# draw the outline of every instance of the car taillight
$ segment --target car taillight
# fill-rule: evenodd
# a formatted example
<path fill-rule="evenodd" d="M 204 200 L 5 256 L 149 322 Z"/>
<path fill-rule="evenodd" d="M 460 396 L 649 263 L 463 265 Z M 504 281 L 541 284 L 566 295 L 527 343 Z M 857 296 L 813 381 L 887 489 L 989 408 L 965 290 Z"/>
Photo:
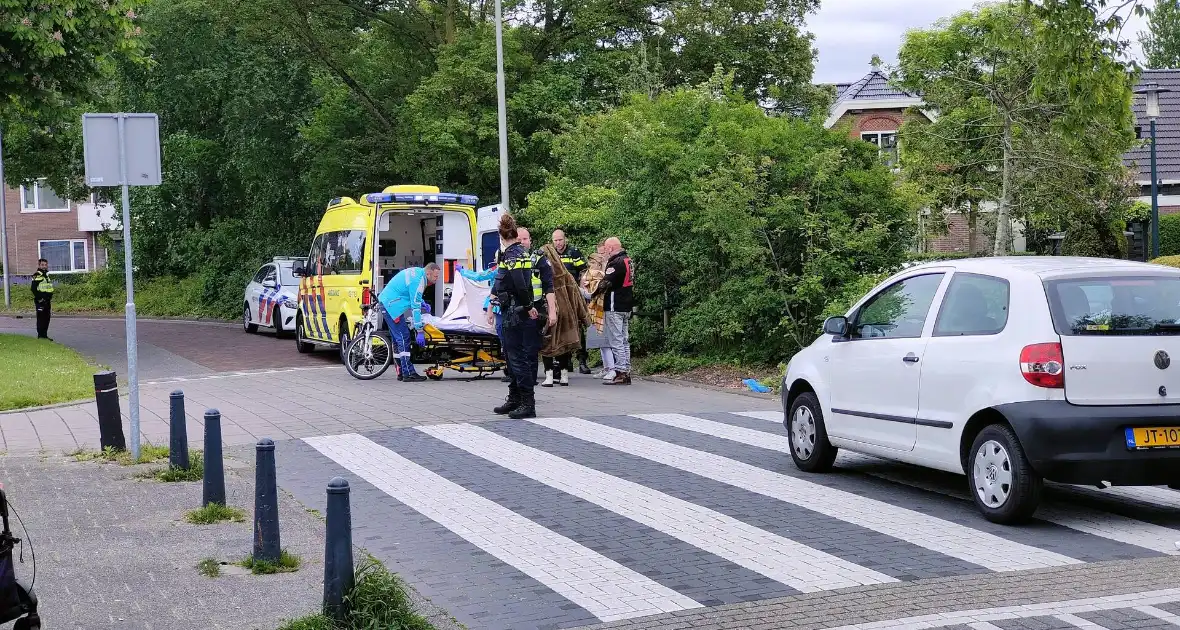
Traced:
<path fill-rule="evenodd" d="M 371 291 L 368 287 L 364 287 L 362 291 L 361 302 L 362 306 L 371 306 Z"/>
<path fill-rule="evenodd" d="M 1057 343 L 1042 343 L 1025 346 L 1020 353 L 1020 365 L 1021 371 L 1026 381 L 1038 387 L 1051 388 L 1064 388 L 1063 354 L 1061 345 Z"/>

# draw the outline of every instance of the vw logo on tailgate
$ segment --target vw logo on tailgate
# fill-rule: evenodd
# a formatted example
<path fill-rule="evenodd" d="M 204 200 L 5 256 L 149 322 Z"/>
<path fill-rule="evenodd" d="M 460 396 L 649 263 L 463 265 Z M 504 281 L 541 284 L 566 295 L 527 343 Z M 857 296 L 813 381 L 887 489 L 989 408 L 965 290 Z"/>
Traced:
<path fill-rule="evenodd" d="M 1169 356 L 1164 350 L 1158 350 L 1154 356 L 1154 363 L 1157 368 L 1161 370 L 1167 369 L 1170 365 L 1171 361 Z"/>

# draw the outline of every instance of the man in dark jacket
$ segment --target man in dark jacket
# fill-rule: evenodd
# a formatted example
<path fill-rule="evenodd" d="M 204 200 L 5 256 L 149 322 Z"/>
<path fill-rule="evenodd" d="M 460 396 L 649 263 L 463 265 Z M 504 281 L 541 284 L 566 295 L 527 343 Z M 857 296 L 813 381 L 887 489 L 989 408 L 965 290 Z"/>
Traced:
<path fill-rule="evenodd" d="M 54 291 L 54 285 L 48 274 L 48 260 L 41 258 L 38 262 L 38 269 L 32 277 L 31 286 L 36 314 L 37 337 L 43 339 L 49 339 L 48 330 L 51 317 L 51 302 Z"/>
<path fill-rule="evenodd" d="M 604 246 L 604 253 L 608 258 L 604 276 L 595 293 L 603 293 L 604 325 L 604 335 L 614 354 L 615 369 L 604 376 L 604 384 L 613 385 L 626 385 L 631 383 L 630 370 L 629 320 L 634 306 L 634 287 L 633 264 L 617 237 L 606 239 Z"/>

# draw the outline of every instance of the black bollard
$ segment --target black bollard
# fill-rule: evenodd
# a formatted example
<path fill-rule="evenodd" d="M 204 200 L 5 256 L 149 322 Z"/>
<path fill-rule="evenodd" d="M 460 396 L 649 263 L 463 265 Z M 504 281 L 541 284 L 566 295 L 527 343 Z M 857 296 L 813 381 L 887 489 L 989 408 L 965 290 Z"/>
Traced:
<path fill-rule="evenodd" d="M 255 561 L 263 560 L 278 563 L 280 556 L 280 534 L 277 491 L 275 451 L 275 442 L 269 438 L 263 438 L 256 443 L 256 485 L 253 557 Z"/>
<path fill-rule="evenodd" d="M 351 527 L 350 498 L 350 488 L 347 480 L 337 477 L 329 482 L 327 492 L 324 589 L 323 606 L 326 614 L 338 621 L 343 621 L 346 614 L 344 597 L 354 586 L 354 572 Z"/>
<path fill-rule="evenodd" d="M 188 470 L 190 466 L 186 420 L 184 405 L 184 393 L 178 389 L 170 394 L 170 466 L 177 469 Z"/>
<path fill-rule="evenodd" d="M 94 374 L 93 379 L 95 387 L 96 403 L 99 421 L 100 439 L 100 446 L 103 451 L 109 448 L 120 451 L 126 451 L 126 443 L 122 427 L 120 403 L 116 373 L 112 371 L 105 371 Z"/>
<path fill-rule="evenodd" d="M 219 410 L 211 409 L 204 414 L 204 441 L 203 506 L 213 503 L 226 504 L 226 496 L 222 452 L 222 436 Z"/>

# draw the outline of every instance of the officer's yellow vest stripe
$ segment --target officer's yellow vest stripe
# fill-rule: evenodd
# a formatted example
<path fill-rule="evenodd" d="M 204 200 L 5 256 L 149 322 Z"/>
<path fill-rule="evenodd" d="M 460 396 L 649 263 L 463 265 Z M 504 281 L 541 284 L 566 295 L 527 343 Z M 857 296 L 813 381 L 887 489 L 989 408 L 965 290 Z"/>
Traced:
<path fill-rule="evenodd" d="M 544 295 L 542 285 L 536 265 L 538 258 L 521 258 L 508 262 L 505 266 L 510 270 L 522 269 L 525 270 L 531 270 L 531 278 L 533 301 L 538 302 L 542 300 Z"/>

